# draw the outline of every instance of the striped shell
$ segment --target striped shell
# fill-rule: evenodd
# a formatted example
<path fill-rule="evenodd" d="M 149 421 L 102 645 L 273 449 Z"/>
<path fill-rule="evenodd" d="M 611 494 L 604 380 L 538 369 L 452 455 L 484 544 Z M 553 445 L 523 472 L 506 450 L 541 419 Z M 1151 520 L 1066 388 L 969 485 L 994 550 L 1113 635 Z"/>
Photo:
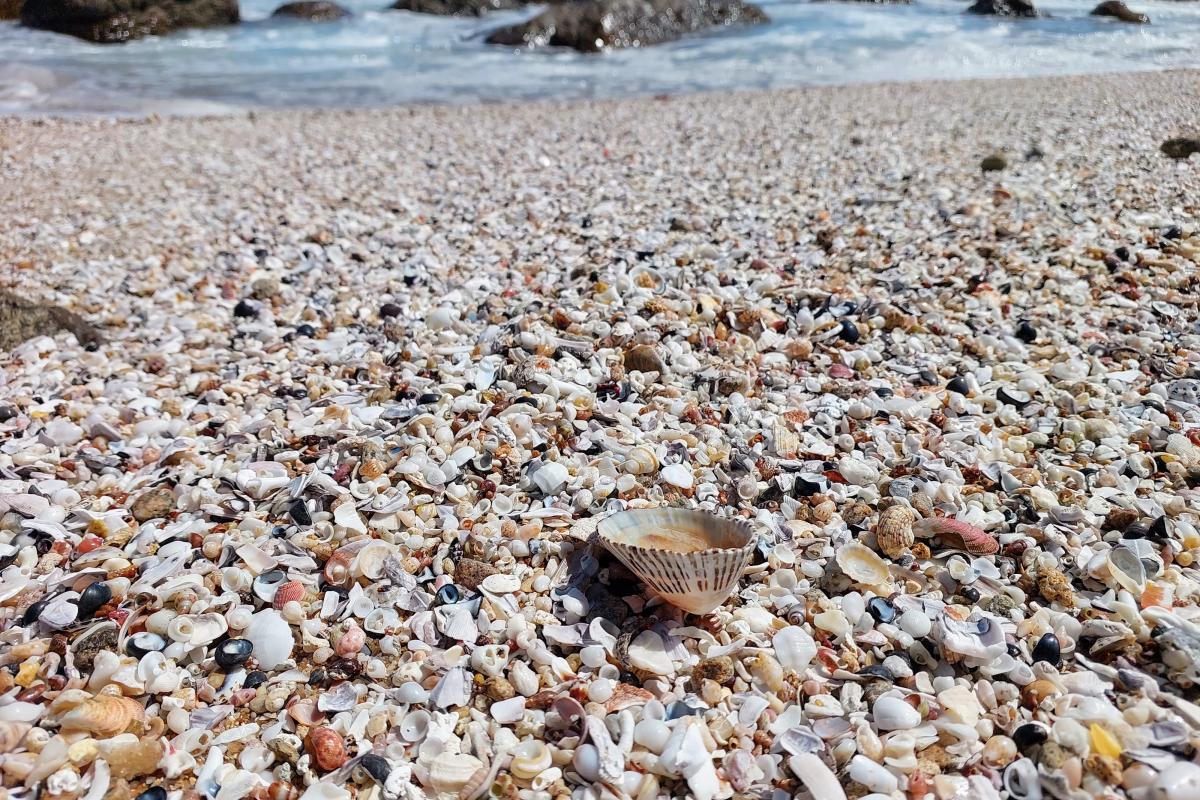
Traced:
<path fill-rule="evenodd" d="M 913 529 L 925 536 L 935 536 L 945 541 L 951 546 L 974 555 L 988 555 L 998 552 L 999 544 L 995 537 L 979 528 L 963 521 L 949 518 L 928 518 L 916 522 Z"/>
<path fill-rule="evenodd" d="M 707 614 L 723 602 L 741 577 L 755 547 L 756 539 L 749 524 L 742 520 L 725 519 L 700 511 L 671 508 L 626 510 L 602 520 L 597 527 L 597 534 L 602 543 L 653 590 L 670 603 L 686 611 L 697 614 Z"/>
<path fill-rule="evenodd" d="M 110 738 L 124 732 L 133 724 L 141 726 L 145 718 L 145 708 L 136 700 L 120 696 L 102 694 L 88 700 L 66 713 L 61 720 L 61 729 L 85 731 L 99 739 Z"/>
<path fill-rule="evenodd" d="M 902 505 L 893 505 L 882 512 L 874 530 L 879 550 L 889 558 L 895 559 L 905 554 L 914 542 L 913 523 L 916 517 L 911 509 Z"/>
<path fill-rule="evenodd" d="M 282 609 L 286 603 L 293 601 L 302 601 L 306 593 L 305 587 L 300 581 L 292 580 L 278 586 L 272 600 L 272 604 L 275 609 Z"/>

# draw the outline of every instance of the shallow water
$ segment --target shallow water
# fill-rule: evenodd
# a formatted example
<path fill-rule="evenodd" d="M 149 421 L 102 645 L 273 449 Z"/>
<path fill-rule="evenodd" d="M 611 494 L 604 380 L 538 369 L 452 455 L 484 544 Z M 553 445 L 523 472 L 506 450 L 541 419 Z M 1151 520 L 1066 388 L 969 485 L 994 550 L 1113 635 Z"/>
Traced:
<path fill-rule="evenodd" d="M 1151 14 L 1153 25 L 1137 26 L 1087 16 L 1094 2 L 1039 2 L 1054 19 L 1006 20 L 965 15 L 962 0 L 922 0 L 911 6 L 764 0 L 772 23 L 754 28 L 734 28 L 657 47 L 593 55 L 559 52 L 520 53 L 482 43 L 489 29 L 524 18 L 534 11 L 497 13 L 483 19 L 444 18 L 380 9 L 388 0 L 342 0 L 357 15 L 346 21 L 322 24 L 267 20 L 271 10 L 284 0 L 242 0 L 244 24 L 234 28 L 192 31 L 115 46 L 101 46 L 0 22 L 0 112 L 166 110 L 187 113 L 234 106 L 379 106 L 406 103 L 562 99 L 726 89 L 751 89 L 874 81 L 1065 74 L 1200 66 L 1200 0 L 1131 2 L 1132 8 Z"/>

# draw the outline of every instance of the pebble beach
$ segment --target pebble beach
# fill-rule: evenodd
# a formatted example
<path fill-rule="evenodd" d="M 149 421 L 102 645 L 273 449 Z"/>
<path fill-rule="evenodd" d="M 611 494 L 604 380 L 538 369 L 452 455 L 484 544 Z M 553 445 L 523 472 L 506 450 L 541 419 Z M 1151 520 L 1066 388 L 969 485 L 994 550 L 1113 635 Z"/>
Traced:
<path fill-rule="evenodd" d="M 1200 71 L 890 84 L 576 103 L 257 112 L 193 118 L 0 120 L 0 800 L 721 800 L 1200 799 L 1200 496 L 1200 166 L 1159 149 L 1200 121 Z"/>

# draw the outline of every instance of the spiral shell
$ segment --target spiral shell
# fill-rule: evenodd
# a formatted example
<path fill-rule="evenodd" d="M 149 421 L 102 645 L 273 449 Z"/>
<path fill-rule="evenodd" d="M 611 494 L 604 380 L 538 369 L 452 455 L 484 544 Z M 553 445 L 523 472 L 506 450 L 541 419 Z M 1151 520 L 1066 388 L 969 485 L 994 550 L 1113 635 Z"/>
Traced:
<path fill-rule="evenodd" d="M 883 510 L 874 531 L 879 549 L 882 553 L 890 558 L 895 559 L 903 555 L 914 542 L 914 535 L 912 527 L 916 515 L 908 507 L 901 505 L 895 505 Z"/>
<path fill-rule="evenodd" d="M 652 448 L 644 445 L 637 445 L 630 449 L 625 456 L 624 468 L 627 473 L 635 475 L 650 474 L 658 468 L 659 461 L 655 452 Z"/>
<path fill-rule="evenodd" d="M 337 643 L 336 650 L 339 656 L 344 658 L 353 656 L 360 652 L 365 643 L 365 635 L 363 630 L 355 624 L 351 624 L 345 631 Z"/>
<path fill-rule="evenodd" d="M 338 586 L 347 586 L 352 578 L 351 565 L 357 554 L 357 548 L 350 549 L 353 546 L 345 546 L 333 552 L 327 561 L 324 568 L 324 577 L 331 584 Z"/>
<path fill-rule="evenodd" d="M 513 758 L 509 768 L 511 773 L 520 780 L 530 780 L 552 765 L 552 754 L 545 743 L 535 740 L 528 740 L 519 744 L 513 751 Z"/>
<path fill-rule="evenodd" d="M 132 725 L 140 726 L 144 723 L 145 711 L 142 705 L 134 699 L 106 694 L 102 694 L 88 700 L 66 713 L 61 720 L 61 725 L 64 730 L 77 730 L 91 733 L 96 738 L 109 738 L 124 732 Z"/>
<path fill-rule="evenodd" d="M 304 598 L 306 591 L 303 584 L 300 581 L 292 580 L 278 586 L 272 600 L 272 604 L 275 609 L 282 609 L 286 603 L 293 601 L 300 601 Z"/>
<path fill-rule="evenodd" d="M 311 729 L 305 740 L 305 748 L 319 767 L 324 771 L 329 772 L 342 766 L 347 761 L 347 755 L 342 737 L 328 726 L 320 726 Z"/>
<path fill-rule="evenodd" d="M 999 544 L 995 537 L 979 528 L 963 521 L 949 518 L 928 518 L 915 523 L 913 530 L 927 536 L 935 536 L 946 541 L 949 545 L 975 555 L 988 555 L 998 552 Z"/>

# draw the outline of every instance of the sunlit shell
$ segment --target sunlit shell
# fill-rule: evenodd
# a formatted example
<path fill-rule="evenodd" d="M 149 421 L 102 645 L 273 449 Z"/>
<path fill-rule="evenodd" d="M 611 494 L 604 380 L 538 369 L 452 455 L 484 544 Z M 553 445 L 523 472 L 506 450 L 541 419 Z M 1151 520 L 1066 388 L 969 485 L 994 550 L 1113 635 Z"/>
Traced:
<path fill-rule="evenodd" d="M 951 546 L 975 555 L 986 555 L 998 552 L 999 544 L 995 537 L 979 528 L 963 521 L 949 518 L 926 518 L 915 523 L 913 527 L 915 532 L 920 533 L 924 536 L 935 536 L 945 541 Z"/>
<path fill-rule="evenodd" d="M 395 550 L 394 546 L 382 541 L 377 540 L 366 545 L 357 554 L 350 566 L 350 574 L 354 577 L 364 577 L 370 580 L 376 580 L 382 577 L 386 559 L 393 556 Z"/>
<path fill-rule="evenodd" d="M 433 759 L 428 768 L 428 775 L 431 786 L 438 794 L 456 796 L 484 764 L 476 757 L 467 754 L 443 752 Z"/>
<path fill-rule="evenodd" d="M 311 729 L 305 739 L 305 749 L 312 757 L 314 762 L 324 771 L 331 771 L 343 765 L 348 760 L 344 742 L 340 734 L 328 727 L 320 726 Z"/>
<path fill-rule="evenodd" d="M 624 470 L 630 474 L 639 475 L 651 473 L 659 467 L 659 461 L 655 452 L 652 448 L 643 445 L 639 445 L 632 448 L 625 455 Z"/>
<path fill-rule="evenodd" d="M 141 703 L 133 699 L 114 695 L 102 694 L 91 699 L 72 709 L 63 716 L 60 722 L 63 730 L 85 731 L 97 738 L 110 738 L 125 731 L 132 725 L 141 726 L 145 718 L 145 711 Z"/>
<path fill-rule="evenodd" d="M 905 505 L 893 505 L 882 512 L 874 530 L 879 550 L 890 558 L 895 559 L 905 554 L 914 542 L 914 535 L 912 527 L 915 517 L 914 512 Z"/>
<path fill-rule="evenodd" d="M 530 740 L 521 743 L 513 750 L 513 757 L 509 769 L 514 776 L 522 780 L 529 780 L 551 766 L 552 760 L 552 754 L 544 742 Z"/>
<path fill-rule="evenodd" d="M 838 552 L 836 557 L 837 563 L 844 573 L 852 580 L 861 585 L 868 586 L 882 586 L 889 583 L 890 579 L 887 563 L 876 553 L 858 542 L 850 542 L 843 546 Z"/>
<path fill-rule="evenodd" d="M 282 609 L 286 603 L 293 601 L 299 601 L 303 599 L 306 592 L 303 584 L 299 581 L 293 580 L 279 585 L 274 594 L 272 601 L 273 608 Z"/>
<path fill-rule="evenodd" d="M 623 511 L 599 522 L 597 533 L 603 544 L 652 589 L 673 605 L 695 614 L 707 614 L 721 604 L 741 577 L 755 547 L 755 537 L 749 524 L 743 520 L 724 519 L 699 511 L 669 508 Z"/>

